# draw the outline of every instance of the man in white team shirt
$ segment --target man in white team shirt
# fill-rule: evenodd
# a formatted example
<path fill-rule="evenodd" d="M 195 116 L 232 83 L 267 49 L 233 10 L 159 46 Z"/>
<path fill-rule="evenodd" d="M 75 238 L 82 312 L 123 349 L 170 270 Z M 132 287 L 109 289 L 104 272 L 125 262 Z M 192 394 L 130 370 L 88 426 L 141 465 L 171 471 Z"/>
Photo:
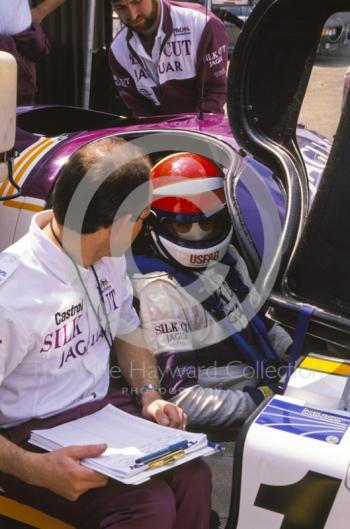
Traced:
<path fill-rule="evenodd" d="M 29 105 L 34 103 L 34 98 L 36 90 L 36 62 L 42 58 L 48 51 L 48 41 L 40 25 L 44 18 L 51 13 L 66 0 L 43 0 L 35 7 L 31 9 L 28 0 L 0 0 L 0 50 L 9 52 L 15 56 L 18 64 L 18 105 Z"/>
<path fill-rule="evenodd" d="M 101 455 L 107 446 L 101 445 L 70 447 L 49 453 L 39 453 L 27 442 L 32 429 L 50 427 L 94 412 L 110 403 L 131 413 L 138 414 L 162 424 L 181 428 L 185 426 L 186 416 L 178 407 L 163 400 L 158 391 L 158 380 L 152 355 L 144 343 L 137 316 L 132 306 L 132 291 L 125 270 L 124 251 L 137 235 L 149 210 L 149 162 L 137 151 L 118 138 L 107 138 L 92 143 L 77 151 L 63 169 L 53 192 L 53 210 L 40 213 L 33 218 L 29 233 L 0 255 L 0 485 L 8 496 L 42 510 L 73 525 L 78 529 L 121 529 L 125 527 L 132 529 L 208 529 L 210 504 L 210 473 L 202 460 L 191 463 L 137 487 L 123 485 L 82 466 L 80 459 Z M 137 408 L 129 395 L 123 391 L 109 388 L 109 356 L 111 350 L 115 352 L 122 374 L 138 394 L 141 407 Z M 141 191 L 131 205 L 125 205 L 125 199 L 140 187 Z"/>

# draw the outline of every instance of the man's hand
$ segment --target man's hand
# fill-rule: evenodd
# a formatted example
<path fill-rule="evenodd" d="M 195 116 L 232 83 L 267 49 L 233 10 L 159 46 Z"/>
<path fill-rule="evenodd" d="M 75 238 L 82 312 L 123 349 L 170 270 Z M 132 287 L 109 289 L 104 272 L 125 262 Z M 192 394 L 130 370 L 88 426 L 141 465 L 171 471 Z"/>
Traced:
<path fill-rule="evenodd" d="M 142 400 L 142 413 L 145 418 L 153 420 L 159 424 L 185 430 L 187 422 L 187 415 L 181 408 L 158 397 L 153 399 L 147 398 L 149 394 L 146 394 Z"/>
<path fill-rule="evenodd" d="M 40 4 L 35 7 L 31 8 L 32 21 L 36 23 L 41 23 L 44 19 L 44 18 L 50 14 L 57 8 L 62 4 L 63 4 L 65 0 L 42 0 Z"/>
<path fill-rule="evenodd" d="M 31 9 L 32 20 L 34 23 L 38 23 L 40 24 L 45 17 L 45 13 L 42 12 L 40 5 Z"/>
<path fill-rule="evenodd" d="M 117 355 L 117 360 L 123 374 L 130 386 L 136 390 L 150 385 L 159 386 L 159 380 L 154 374 L 157 370 L 154 354 L 148 348 L 144 336 L 143 329 L 139 328 L 131 333 L 115 340 L 115 348 Z M 180 408 L 162 399 L 158 391 L 148 389 L 141 397 L 142 413 L 145 418 L 153 420 L 162 425 L 184 429 L 187 421 L 187 416 Z M 149 374 L 153 374 L 152 378 Z"/>
<path fill-rule="evenodd" d="M 279 386 L 277 379 L 274 381 L 266 381 L 261 382 L 256 386 L 247 386 L 243 387 L 243 391 L 249 394 L 251 398 L 252 398 L 256 405 L 259 405 L 263 400 L 276 394 L 282 394 L 283 392 Z"/>
<path fill-rule="evenodd" d="M 26 480 L 30 484 L 43 487 L 71 501 L 76 501 L 85 492 L 93 488 L 104 487 L 107 483 L 107 477 L 85 467 L 80 464 L 80 460 L 89 457 L 98 457 L 104 452 L 107 447 L 106 445 L 87 445 L 85 446 L 73 446 L 42 454 L 37 454 L 31 453 L 28 457 L 30 477 L 29 475 Z"/>

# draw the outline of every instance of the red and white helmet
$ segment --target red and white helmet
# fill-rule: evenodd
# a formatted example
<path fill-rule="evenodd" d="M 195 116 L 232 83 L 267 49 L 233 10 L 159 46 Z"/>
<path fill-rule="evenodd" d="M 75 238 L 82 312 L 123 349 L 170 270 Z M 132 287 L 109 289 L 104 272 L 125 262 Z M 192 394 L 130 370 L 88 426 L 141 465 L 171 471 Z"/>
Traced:
<path fill-rule="evenodd" d="M 224 175 L 219 166 L 204 156 L 187 152 L 169 155 L 154 166 L 151 173 L 153 188 L 152 209 L 153 215 L 150 230 L 155 246 L 162 256 L 175 261 L 182 266 L 194 268 L 204 268 L 210 264 L 221 260 L 225 254 L 231 241 L 233 229 L 227 210 L 224 189 Z"/>

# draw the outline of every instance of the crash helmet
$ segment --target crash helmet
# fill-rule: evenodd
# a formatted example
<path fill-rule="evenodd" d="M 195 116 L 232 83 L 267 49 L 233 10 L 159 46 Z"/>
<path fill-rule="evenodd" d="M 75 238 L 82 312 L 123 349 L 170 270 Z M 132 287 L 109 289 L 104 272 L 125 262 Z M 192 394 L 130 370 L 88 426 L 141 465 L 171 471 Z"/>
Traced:
<path fill-rule="evenodd" d="M 184 267 L 195 268 L 205 268 L 210 265 L 221 260 L 227 251 L 233 232 L 232 224 L 227 210 L 224 189 L 224 173 L 218 165 L 208 158 L 198 154 L 187 152 L 182 152 L 167 156 L 158 162 L 151 171 L 151 175 L 153 191 L 152 202 L 152 213 L 149 229 L 154 244 L 160 255 Z"/>

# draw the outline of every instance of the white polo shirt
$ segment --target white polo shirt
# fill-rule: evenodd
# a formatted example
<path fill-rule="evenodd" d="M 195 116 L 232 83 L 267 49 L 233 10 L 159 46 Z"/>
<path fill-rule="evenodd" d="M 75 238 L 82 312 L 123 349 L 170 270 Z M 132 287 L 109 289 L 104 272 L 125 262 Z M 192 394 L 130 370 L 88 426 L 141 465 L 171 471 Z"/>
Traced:
<path fill-rule="evenodd" d="M 53 213 L 46 211 L 38 214 L 33 218 L 29 233 L 0 255 L 0 427 L 8 427 L 36 417 L 46 417 L 95 399 L 101 399 L 106 395 L 109 383 L 109 348 L 96 317 L 75 269 L 69 258 L 44 235 L 42 229 L 48 222 Z M 117 258 L 105 257 L 94 265 L 103 294 L 113 336 L 127 334 L 138 328 L 139 320 L 132 306 L 132 289 L 127 275 L 124 257 Z M 92 270 L 79 267 L 83 281 L 102 324 L 106 328 L 96 280 Z"/>
<path fill-rule="evenodd" d="M 32 24 L 32 18 L 28 0 L 0 0 L 0 35 L 14 35 L 27 29 Z"/>

